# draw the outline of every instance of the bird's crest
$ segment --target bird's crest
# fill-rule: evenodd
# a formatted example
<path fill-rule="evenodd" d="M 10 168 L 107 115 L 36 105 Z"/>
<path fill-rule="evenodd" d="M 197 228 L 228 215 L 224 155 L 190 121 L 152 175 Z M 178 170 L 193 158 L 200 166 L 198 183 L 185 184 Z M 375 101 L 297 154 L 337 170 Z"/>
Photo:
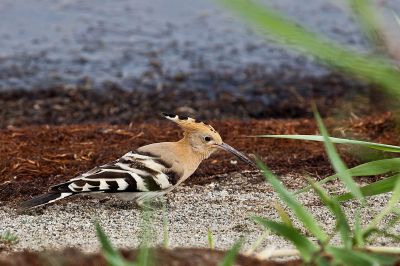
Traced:
<path fill-rule="evenodd" d="M 187 132 L 206 131 L 210 131 L 213 133 L 217 133 L 215 129 L 210 125 L 200 121 L 197 121 L 196 119 L 185 116 L 180 116 L 175 114 L 163 113 L 164 117 L 174 122 L 180 126 L 183 130 Z"/>

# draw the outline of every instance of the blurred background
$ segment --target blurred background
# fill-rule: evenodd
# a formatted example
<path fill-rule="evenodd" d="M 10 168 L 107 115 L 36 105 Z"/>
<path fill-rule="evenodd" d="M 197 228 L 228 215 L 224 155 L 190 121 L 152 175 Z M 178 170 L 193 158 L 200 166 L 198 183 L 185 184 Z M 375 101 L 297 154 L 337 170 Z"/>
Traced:
<path fill-rule="evenodd" d="M 18 126 L 30 124 L 98 122 L 123 123 L 139 120 L 159 119 L 158 112 L 165 111 L 183 113 L 206 119 L 234 118 L 311 117 L 310 102 L 317 101 L 323 114 L 346 116 L 351 113 L 357 116 L 379 109 L 375 87 L 359 80 L 329 68 L 312 57 L 286 48 L 274 42 L 274 38 L 257 34 L 254 29 L 225 7 L 215 1 L 197 0 L 149 0 L 145 1 L 121 0 L 104 1 L 58 0 L 17 1 L 11 0 L 1 0 L 0 5 L 0 105 L 0 126 L 4 128 L 11 125 Z M 360 53 L 372 52 L 374 47 L 346 1 L 320 0 L 299 1 L 293 0 L 270 0 L 261 2 L 264 6 L 280 12 L 292 21 L 317 34 Z M 400 14 L 400 1 L 396 0 L 374 1 L 379 9 Z M 374 105 L 371 111 L 371 98 Z"/>

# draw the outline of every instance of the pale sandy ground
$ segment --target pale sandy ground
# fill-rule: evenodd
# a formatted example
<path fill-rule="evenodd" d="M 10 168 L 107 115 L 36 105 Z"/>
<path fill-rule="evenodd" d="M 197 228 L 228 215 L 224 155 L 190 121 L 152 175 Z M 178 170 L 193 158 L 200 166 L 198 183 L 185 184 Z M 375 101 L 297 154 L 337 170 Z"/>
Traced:
<path fill-rule="evenodd" d="M 254 223 L 249 217 L 253 215 L 257 215 L 273 219 L 279 219 L 273 205 L 277 197 L 268 184 L 262 182 L 254 185 L 248 182 L 252 175 L 232 174 L 223 178 L 220 182 L 201 186 L 182 186 L 169 194 L 167 208 L 169 237 L 170 247 L 208 247 L 207 232 L 210 228 L 213 233 L 216 247 L 222 249 L 228 248 L 243 235 L 246 239 L 245 250 L 263 233 L 262 227 Z M 101 203 L 96 199 L 83 199 L 68 201 L 26 214 L 19 214 L 7 205 L 0 208 L 0 233 L 8 229 L 19 236 L 20 242 L 14 246 L 13 250 L 30 249 L 37 250 L 70 247 L 79 247 L 86 251 L 94 251 L 98 249 L 99 245 L 93 224 L 94 219 L 99 220 L 114 244 L 119 247 L 132 248 L 137 247 L 140 237 L 141 211 L 128 204 L 122 204 L 115 200 Z M 324 228 L 332 228 L 334 221 L 328 210 L 319 204 L 311 193 L 302 195 L 301 200 L 321 222 Z M 369 221 L 386 203 L 390 195 L 385 195 L 372 198 L 368 200 L 368 205 L 362 215 L 363 224 Z M 163 229 L 162 208 L 154 210 L 154 238 L 157 245 L 162 243 Z M 271 233 L 263 243 L 261 247 L 273 246 L 280 247 L 287 247 L 291 245 Z M 352 218 L 358 205 L 354 202 L 349 202 L 344 205 L 347 214 Z M 374 245 L 398 245 L 379 238 Z M 294 176 L 283 176 L 284 183 L 294 180 Z M 395 233 L 400 234 L 400 224 L 391 230 Z M 331 184 L 330 189 L 338 189 L 337 184 Z"/>

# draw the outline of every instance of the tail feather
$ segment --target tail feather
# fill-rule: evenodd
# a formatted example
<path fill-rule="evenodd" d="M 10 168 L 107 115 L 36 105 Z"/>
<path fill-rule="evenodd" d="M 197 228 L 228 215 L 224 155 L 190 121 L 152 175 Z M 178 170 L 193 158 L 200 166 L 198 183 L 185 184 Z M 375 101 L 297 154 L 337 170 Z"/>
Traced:
<path fill-rule="evenodd" d="M 51 203 L 59 200 L 72 195 L 73 194 L 75 194 L 71 192 L 50 192 L 50 193 L 38 196 L 27 201 L 21 203 L 20 206 L 21 208 L 26 209 L 37 207 Z"/>

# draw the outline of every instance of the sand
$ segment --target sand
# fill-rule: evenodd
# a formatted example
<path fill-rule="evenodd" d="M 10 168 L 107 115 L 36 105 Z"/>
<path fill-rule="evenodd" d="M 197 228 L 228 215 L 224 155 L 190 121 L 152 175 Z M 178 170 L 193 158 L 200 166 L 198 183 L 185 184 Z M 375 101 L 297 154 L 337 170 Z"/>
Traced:
<path fill-rule="evenodd" d="M 278 197 L 269 184 L 265 183 L 252 184 L 250 179 L 256 174 L 252 171 L 221 176 L 217 178 L 221 182 L 213 182 L 207 185 L 199 185 L 181 186 L 166 196 L 166 212 L 169 241 L 169 247 L 208 247 L 207 233 L 210 228 L 212 232 L 216 248 L 221 249 L 226 249 L 230 247 L 241 237 L 245 237 L 245 245 L 243 251 L 250 247 L 263 232 L 263 228 L 254 222 L 250 217 L 255 215 L 271 219 L 278 219 L 278 215 L 273 206 Z M 43 209 L 38 209 L 25 213 L 19 213 L 9 205 L 0 208 L 0 233 L 9 230 L 19 237 L 19 241 L 11 250 L 29 249 L 34 250 L 61 249 L 67 247 L 77 247 L 89 252 L 99 250 L 99 244 L 95 232 L 94 221 L 98 220 L 115 245 L 122 248 L 133 248 L 137 247 L 143 234 L 143 218 L 142 211 L 133 204 L 124 203 L 114 199 L 105 202 L 84 197 L 71 200 L 65 200 L 58 204 L 50 205 Z M 306 193 L 299 197 L 301 201 L 321 223 L 324 229 L 332 228 L 335 222 L 327 209 L 321 205 L 312 193 Z M 151 228 L 153 245 L 163 245 L 163 209 L 160 200 L 151 213 L 154 218 L 147 228 Z M 362 214 L 362 223 L 367 223 L 385 204 L 390 198 L 390 194 L 370 198 Z M 258 250 L 268 247 L 291 247 L 289 243 L 271 233 L 260 246 Z M 355 202 L 348 202 L 343 205 L 352 222 L 354 213 L 359 204 Z M 400 245 L 378 237 L 373 245 Z M 342 190 L 336 181 L 328 186 L 329 190 Z M 292 175 L 282 176 L 283 182 L 288 182 L 292 179 L 297 179 Z M 392 229 L 395 234 L 400 234 L 400 224 Z M 333 242 L 338 243 L 338 239 L 334 237 Z"/>

